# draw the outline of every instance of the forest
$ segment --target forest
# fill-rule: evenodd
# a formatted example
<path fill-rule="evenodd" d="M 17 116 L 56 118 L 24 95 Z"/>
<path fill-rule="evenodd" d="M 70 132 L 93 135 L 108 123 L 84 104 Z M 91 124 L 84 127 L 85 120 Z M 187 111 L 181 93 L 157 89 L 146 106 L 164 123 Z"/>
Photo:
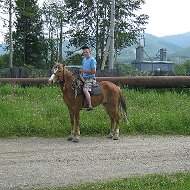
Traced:
<path fill-rule="evenodd" d="M 105 0 L 85 0 L 81 1 L 75 0 L 49 0 L 44 2 L 42 6 L 39 5 L 37 0 L 0 0 L 1 14 L 1 18 L 4 22 L 4 28 L 6 28 L 5 39 L 7 54 L 0 57 L 2 61 L 0 68 L 9 67 L 30 67 L 42 69 L 51 68 L 53 63 L 58 60 L 61 62 L 65 61 L 65 55 L 63 58 L 63 44 L 66 40 L 68 41 L 66 54 L 68 63 L 75 63 L 81 60 L 81 55 L 72 56 L 74 51 L 80 50 L 82 46 L 86 45 L 90 46 L 96 57 L 98 67 L 101 67 L 104 52 L 109 35 L 110 25 L 111 1 Z M 115 25 L 114 36 L 115 40 L 114 44 L 115 48 L 115 57 L 119 54 L 123 48 L 130 46 L 136 42 L 141 32 L 143 32 L 145 24 L 148 22 L 148 15 L 138 13 L 145 0 L 134 1 L 130 0 L 118 0 L 115 4 Z"/>

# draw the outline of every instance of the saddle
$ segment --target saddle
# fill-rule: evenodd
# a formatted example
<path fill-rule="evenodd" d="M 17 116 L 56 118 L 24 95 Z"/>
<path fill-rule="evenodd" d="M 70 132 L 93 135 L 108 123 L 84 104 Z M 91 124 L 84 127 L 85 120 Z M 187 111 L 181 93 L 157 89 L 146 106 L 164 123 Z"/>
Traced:
<path fill-rule="evenodd" d="M 73 73 L 74 78 L 72 88 L 76 98 L 77 95 L 83 95 L 83 91 L 84 79 L 80 73 L 78 69 Z M 100 84 L 96 82 L 96 84 L 93 84 L 92 89 L 90 92 L 90 95 L 97 95 L 101 94 L 101 89 L 99 85 Z"/>
<path fill-rule="evenodd" d="M 95 84 L 97 85 L 92 86 L 92 90 L 90 91 L 90 95 L 97 95 L 101 94 L 101 89 L 99 85 L 100 84 Z M 75 95 L 82 95 L 83 93 L 83 84 L 82 86 L 73 88 L 73 91 Z"/>

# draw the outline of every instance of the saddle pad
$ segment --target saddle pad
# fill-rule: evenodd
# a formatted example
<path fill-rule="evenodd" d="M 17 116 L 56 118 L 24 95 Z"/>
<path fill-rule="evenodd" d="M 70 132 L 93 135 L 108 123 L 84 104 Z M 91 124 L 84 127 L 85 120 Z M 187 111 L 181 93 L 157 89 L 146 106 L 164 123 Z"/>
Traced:
<path fill-rule="evenodd" d="M 89 93 L 92 95 L 97 95 L 101 94 L 101 90 L 100 86 L 93 86 L 92 89 L 93 90 Z"/>

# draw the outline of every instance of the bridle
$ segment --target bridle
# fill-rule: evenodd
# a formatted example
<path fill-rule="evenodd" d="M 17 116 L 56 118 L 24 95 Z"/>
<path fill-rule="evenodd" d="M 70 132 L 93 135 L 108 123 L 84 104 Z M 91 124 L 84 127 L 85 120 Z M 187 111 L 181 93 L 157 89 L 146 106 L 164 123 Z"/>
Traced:
<path fill-rule="evenodd" d="M 56 67 L 55 66 L 53 74 L 56 76 L 56 75 L 60 73 L 57 72 L 63 73 L 62 74 L 61 78 L 59 75 L 58 78 L 59 76 L 59 80 L 56 81 L 59 82 L 59 83 L 65 81 L 64 76 L 64 69 L 63 72 L 58 69 L 60 68 Z"/>
<path fill-rule="evenodd" d="M 71 75 L 67 75 L 65 70 L 64 69 L 66 68 L 61 69 L 60 67 L 59 69 L 59 65 L 57 65 L 53 68 L 52 72 L 53 70 L 52 74 L 53 73 L 50 79 L 49 80 L 53 81 L 60 84 L 61 87 L 64 91 L 66 87 L 66 82 L 68 78 L 73 77 L 72 87 L 73 86 L 76 86 L 74 85 L 75 83 L 75 82 L 80 80 L 79 77 L 80 79 L 79 71 L 77 72 L 72 73 Z M 55 78 L 56 76 L 56 80 Z M 62 75 L 59 75 L 60 74 Z"/>
<path fill-rule="evenodd" d="M 59 84 L 64 83 L 63 87 L 64 85 L 65 87 L 65 78 L 64 80 L 61 76 L 62 79 L 60 79 L 60 77 L 58 76 L 57 76 L 58 72 L 61 72 L 58 67 L 59 66 L 55 66 L 53 70 L 53 74 L 51 76 L 49 80 L 52 81 L 54 81 L 58 83 L 61 83 Z M 59 79 L 60 80 L 57 80 L 55 81 L 54 77 L 55 78 L 56 76 L 58 78 L 59 77 Z"/>

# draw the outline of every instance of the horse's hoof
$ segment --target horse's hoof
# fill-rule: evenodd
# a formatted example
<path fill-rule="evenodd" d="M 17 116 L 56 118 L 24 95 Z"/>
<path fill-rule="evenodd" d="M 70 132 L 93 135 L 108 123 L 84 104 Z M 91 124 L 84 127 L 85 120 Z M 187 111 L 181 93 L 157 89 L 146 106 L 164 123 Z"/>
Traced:
<path fill-rule="evenodd" d="M 119 138 L 119 134 L 114 134 L 113 139 L 114 140 L 118 140 Z"/>
<path fill-rule="evenodd" d="M 108 139 L 112 139 L 113 138 L 113 134 L 109 134 L 107 137 Z"/>
<path fill-rule="evenodd" d="M 74 136 L 73 138 L 73 142 L 79 142 L 80 137 L 78 136 Z"/>
<path fill-rule="evenodd" d="M 73 140 L 73 136 L 69 136 L 67 139 L 68 141 L 72 141 Z"/>

